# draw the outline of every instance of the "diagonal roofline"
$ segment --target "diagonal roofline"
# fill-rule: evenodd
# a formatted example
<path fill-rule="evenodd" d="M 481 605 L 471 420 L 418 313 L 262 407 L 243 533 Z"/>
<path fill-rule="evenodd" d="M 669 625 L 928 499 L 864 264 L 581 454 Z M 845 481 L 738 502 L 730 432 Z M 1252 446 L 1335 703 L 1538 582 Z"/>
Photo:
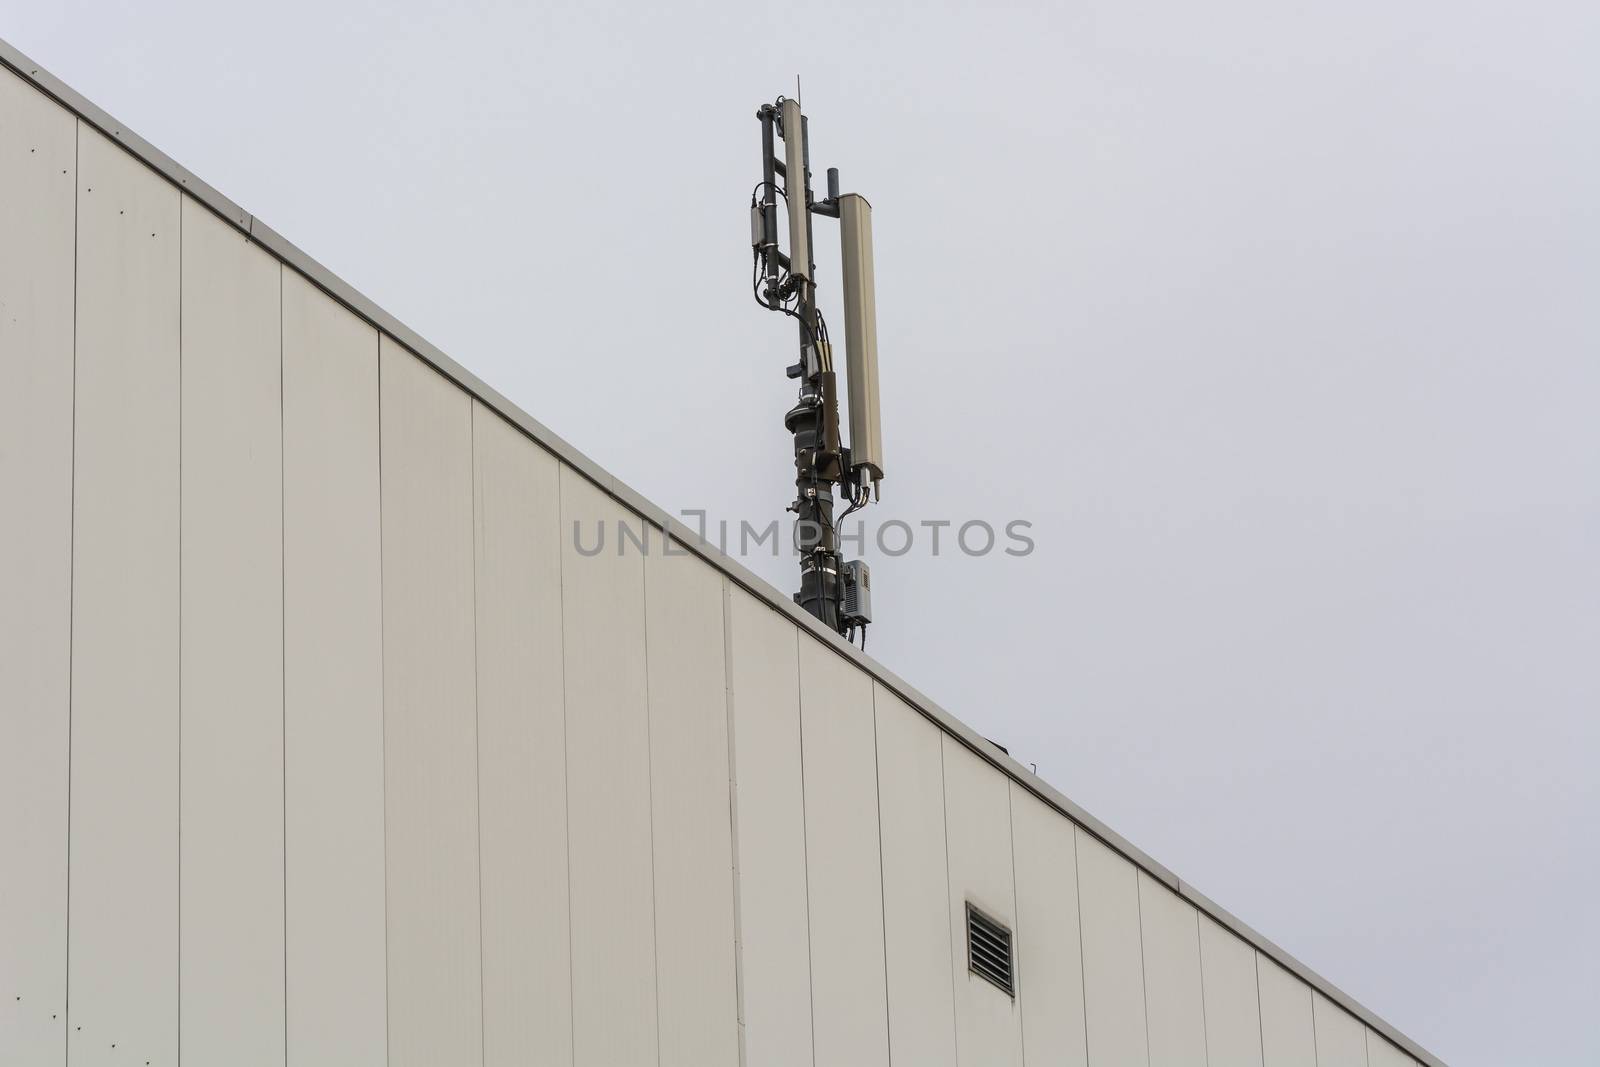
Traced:
<path fill-rule="evenodd" d="M 1446 1067 L 1442 1061 L 1299 960 L 1190 885 L 905 681 L 794 604 L 791 599 L 728 555 L 685 528 L 666 513 L 277 232 L 60 80 L 1 37 L 0 64 L 113 140 L 241 233 L 381 332 L 387 334 L 654 527 L 668 534 L 733 581 L 849 660 L 989 764 L 1241 938 L 1427 1067 Z"/>

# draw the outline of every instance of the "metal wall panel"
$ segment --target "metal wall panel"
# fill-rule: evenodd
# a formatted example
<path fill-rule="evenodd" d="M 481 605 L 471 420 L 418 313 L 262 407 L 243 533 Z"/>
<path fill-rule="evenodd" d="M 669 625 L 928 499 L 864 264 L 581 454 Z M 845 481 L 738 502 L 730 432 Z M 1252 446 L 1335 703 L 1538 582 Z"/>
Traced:
<path fill-rule="evenodd" d="M 755 1067 L 812 1067 L 813 1060 L 804 810 L 802 789 L 798 673 L 798 631 L 790 621 L 743 590 L 730 585 L 727 602 L 731 740 L 734 757 L 742 1018 L 746 1064 Z"/>
<path fill-rule="evenodd" d="M 73 327 L 76 118 L 4 69 L 0 69 L 0 304 L 0 499 L 6 514 L 0 525 L 0 746 L 0 970 L 0 1063 L 60 1062 L 66 1043 L 68 746 L 70 689 L 73 408 Z"/>
<path fill-rule="evenodd" d="M 1024 1055 L 1027 1067 L 1083 1067 L 1087 1063 L 1082 962 L 1074 824 L 1017 785 L 1011 784 L 1011 812 L 1018 919 L 1016 943 L 1019 1001 L 1021 1005 Z"/>
<path fill-rule="evenodd" d="M 193 1062 L 284 1063 L 283 642 L 280 264 L 187 196 L 182 207 L 180 699 L 180 1056 Z"/>
<path fill-rule="evenodd" d="M 802 741 L 815 1058 L 819 1063 L 869 1067 L 888 1064 L 882 881 L 878 815 L 872 679 L 815 639 L 802 635 L 799 647 Z"/>
<path fill-rule="evenodd" d="M 1367 1067 L 1415 1067 L 1416 1061 L 1411 1057 L 1397 1048 L 1381 1035 L 1369 1028 L 1366 1032 Z"/>
<path fill-rule="evenodd" d="M 1080 914 L 1082 926 L 1087 1040 L 1091 1067 L 1129 1067 L 1148 1063 L 1138 886 L 1135 866 L 1080 829 L 1077 833 L 1077 848 Z"/>
<path fill-rule="evenodd" d="M 1200 918 L 1200 948 L 1207 1043 L 1210 1062 L 1220 1067 L 1262 1067 L 1261 1034 L 1255 948 L 1203 914 Z"/>
<path fill-rule="evenodd" d="M 1366 1027 L 1338 1006 L 1319 993 L 1313 991 L 1313 1013 L 1317 1067 L 1368 1067 L 1366 1049 Z"/>
<path fill-rule="evenodd" d="M 1078 927 L 1078 867 L 1074 825 L 1014 781 L 1011 787 L 1011 842 L 1016 870 L 1016 971 L 1018 978 L 1018 1000 L 1022 1007 L 1022 1057 L 1032 1067 L 1042 1064 L 1082 1067 L 1089 1060 L 1083 1027 L 1083 946 Z"/>
<path fill-rule="evenodd" d="M 1139 875 L 1139 900 L 1149 1058 L 1151 1067 L 1206 1067 L 1207 1054 L 1197 909 L 1141 871 Z"/>
<path fill-rule="evenodd" d="M 1262 1031 L 1263 1060 L 1266 1067 L 1317 1067 L 1311 992 L 1307 985 L 1258 951 L 1257 967 Z"/>
<path fill-rule="evenodd" d="M 948 856 L 949 909 L 955 990 L 958 1062 L 967 1067 L 997 1067 L 1022 1063 L 1021 1014 L 1016 1001 L 984 979 L 968 971 L 965 906 L 968 901 L 1015 932 L 1017 925 L 1012 862 L 1009 783 L 1006 777 L 947 734 L 942 738 Z"/>
<path fill-rule="evenodd" d="M 179 295 L 180 193 L 104 137 L 79 124 L 77 276 L 68 1026 L 69 1064 L 140 1063 L 172 1067 L 178 1052 L 179 594 Z"/>
<path fill-rule="evenodd" d="M 567 851 L 566 750 L 564 717 L 559 462 L 488 408 L 474 400 L 473 415 L 476 528 L 476 587 L 479 779 L 485 1065 L 568 1064 L 573 1056 Z"/>
<path fill-rule="evenodd" d="M 475 694 L 471 398 L 385 335 L 380 341 L 381 454 L 389 1059 L 395 1067 L 480 1064 L 482 1035 Z"/>
<path fill-rule="evenodd" d="M 381 519 L 379 487 L 378 333 L 290 270 L 283 274 L 285 970 L 287 1063 L 292 1067 L 337 1063 L 343 1067 L 376 1067 L 387 1060 L 385 900 Z"/>
<path fill-rule="evenodd" d="M 140 1057 L 160 1066 L 178 1060 L 178 309 L 179 193 L 101 135 L 81 125 L 78 146 L 77 393 L 75 400 L 74 557 L 72 661 L 72 837 L 70 841 L 70 950 L 67 994 L 69 1063 L 90 1064 Z"/>
<path fill-rule="evenodd" d="M 653 534 L 645 564 L 649 701 L 660 1056 L 663 1067 L 734 1067 L 738 1062 L 738 1038 L 725 646 L 723 623 L 724 578 L 701 560 Z"/>
<path fill-rule="evenodd" d="M 571 906 L 574 1060 L 581 1067 L 652 1064 L 658 1062 L 651 817 L 649 728 L 645 642 L 643 552 L 621 536 L 624 522 L 639 536 L 639 521 L 574 470 L 563 465 L 560 472 L 564 653 Z M 586 555 L 603 533 L 603 547 Z"/>
<path fill-rule="evenodd" d="M 956 1062 L 954 998 L 945 825 L 941 730 L 884 687 L 876 684 L 874 693 L 884 909 L 890 1057 L 896 1067 L 954 1067 Z"/>

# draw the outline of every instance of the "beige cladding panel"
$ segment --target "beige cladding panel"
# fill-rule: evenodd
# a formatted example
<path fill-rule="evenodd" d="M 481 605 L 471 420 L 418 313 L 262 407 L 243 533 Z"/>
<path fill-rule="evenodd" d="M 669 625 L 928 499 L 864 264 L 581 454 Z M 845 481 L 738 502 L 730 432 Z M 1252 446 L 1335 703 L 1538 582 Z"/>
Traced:
<path fill-rule="evenodd" d="M 1234 1065 L 1238 1067 L 1261 1067 L 1262 1059 L 1256 952 L 1253 947 L 1203 914 L 1200 918 L 1200 949 L 1208 1055 L 1211 1063 Z"/>
<path fill-rule="evenodd" d="M 645 638 L 643 551 L 624 537 L 624 526 L 640 537 L 640 523 L 573 469 L 563 466 L 560 473 L 563 634 L 571 907 L 574 1061 L 581 1067 L 655 1064 L 658 1047 L 652 856 L 649 727 Z"/>
<path fill-rule="evenodd" d="M 0 988 L 0 1063 L 60 1062 L 66 1053 L 68 774 L 72 512 L 74 231 L 77 119 L 7 71 L 0 68 L 0 310 L 0 560 L 0 777 L 0 958 L 6 978 Z"/>
<path fill-rule="evenodd" d="M 679 545 L 669 546 L 653 531 L 645 566 L 652 802 L 660 1051 L 662 1067 L 735 1067 L 739 1060 L 735 960 L 735 927 L 730 810 L 723 576 Z"/>
<path fill-rule="evenodd" d="M 941 731 L 881 684 L 874 691 L 888 1002 L 890 1063 L 918 1067 L 953 1067 L 956 1061 L 954 999 L 945 826 Z"/>
<path fill-rule="evenodd" d="M 333 1063 L 346 1067 L 378 1067 L 387 1061 L 386 1020 L 382 608 L 379 481 L 378 333 L 290 270 L 283 273 L 283 340 L 285 981 L 288 1067 Z"/>
<path fill-rule="evenodd" d="M 485 1066 L 570 1063 L 572 1031 L 560 529 L 558 461 L 493 412 L 474 400 L 473 421 L 479 787 Z"/>
<path fill-rule="evenodd" d="M 1319 993 L 1313 992 L 1313 1017 L 1317 1067 L 1367 1067 L 1366 1040 L 1366 1028 L 1351 1015 Z"/>
<path fill-rule="evenodd" d="M 148 1059 L 154 1067 L 172 1067 L 178 1057 L 179 607 L 179 290 L 180 194 L 100 134 L 80 124 L 78 182 L 70 862 L 68 1012 L 68 1063 L 73 1067 Z"/>
<path fill-rule="evenodd" d="M 958 1062 L 964 1067 L 998 1067 L 1022 1064 L 1021 1012 L 1017 1002 L 1000 989 L 969 971 L 965 908 L 968 902 L 1015 932 L 1017 923 L 1010 828 L 1010 784 L 1004 775 L 946 734 L 942 739 L 948 855 L 949 909 L 956 1012 Z"/>
<path fill-rule="evenodd" d="M 268 1065 L 284 1061 L 283 687 L 280 264 L 187 196 L 182 217 L 181 711 L 180 936 L 181 1056 L 192 1061 Z"/>
<path fill-rule="evenodd" d="M 1079 899 L 1082 926 L 1086 1022 L 1090 1067 L 1116 1067 L 1147 1064 L 1148 1052 L 1140 940 L 1138 872 L 1133 864 L 1081 830 L 1077 832 Z"/>
<path fill-rule="evenodd" d="M 1087 1063 L 1081 942 L 1074 824 L 1014 783 L 1011 787 L 1011 811 L 1018 919 L 1016 946 L 1019 1002 L 1021 1006 L 1025 1063 L 1030 1067 L 1082 1067 Z"/>
<path fill-rule="evenodd" d="M 1317 1067 L 1311 991 L 1307 985 L 1262 954 L 1258 953 L 1258 977 L 1262 1035 L 1263 1060 L 1266 1067 Z"/>
<path fill-rule="evenodd" d="M 1368 1027 L 1366 1035 L 1367 1067 L 1415 1067 L 1416 1061 L 1397 1048 L 1381 1035 Z"/>
<path fill-rule="evenodd" d="M 474 608 L 471 398 L 386 336 L 380 341 L 381 453 L 389 1060 L 396 1067 L 476 1066 L 482 1060 L 482 1034 Z"/>
<path fill-rule="evenodd" d="M 804 808 L 801 761 L 797 631 L 794 624 L 740 588 L 730 587 L 727 600 L 730 720 L 734 775 L 743 1044 L 746 1064 L 767 1067 L 813 1067 L 813 1055 Z"/>
<path fill-rule="evenodd" d="M 888 1067 L 882 883 L 871 679 L 816 639 L 802 636 L 799 648 L 803 764 L 815 1054 L 817 1061 L 863 1067 Z"/>
<path fill-rule="evenodd" d="M 1139 878 L 1139 899 L 1149 1057 L 1151 1067 L 1207 1067 L 1207 1054 L 1197 909 L 1141 871 Z"/>

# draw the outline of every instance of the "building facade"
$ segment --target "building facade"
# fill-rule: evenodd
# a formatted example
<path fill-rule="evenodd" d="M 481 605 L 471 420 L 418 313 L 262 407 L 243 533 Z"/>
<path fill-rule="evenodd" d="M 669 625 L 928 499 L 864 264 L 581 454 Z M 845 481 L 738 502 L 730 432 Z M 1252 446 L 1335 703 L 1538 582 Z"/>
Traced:
<path fill-rule="evenodd" d="M 1437 1061 L 714 550 L 677 538 L 666 517 L 284 240 L 8 46 L 0 46 L 0 962 L 0 1063 L 662 1067 L 1177 1067 L 1385 1067 Z"/>

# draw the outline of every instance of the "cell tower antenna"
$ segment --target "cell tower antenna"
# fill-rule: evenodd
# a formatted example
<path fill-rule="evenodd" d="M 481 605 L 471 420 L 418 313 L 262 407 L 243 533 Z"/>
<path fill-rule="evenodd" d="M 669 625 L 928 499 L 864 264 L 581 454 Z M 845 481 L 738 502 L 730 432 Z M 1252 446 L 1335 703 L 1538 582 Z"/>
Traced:
<path fill-rule="evenodd" d="M 861 194 L 840 194 L 838 169 L 827 170 L 827 197 L 817 201 L 811 190 L 808 122 L 800 103 L 801 82 L 797 74 L 795 99 L 780 98 L 757 109 L 762 141 L 762 176 L 751 197 L 754 298 L 761 307 L 797 321 L 799 359 L 787 368 L 788 377 L 799 381 L 797 403 L 785 414 L 784 425 L 793 436 L 796 496 L 788 509 L 796 514 L 794 543 L 800 558 L 801 581 L 794 601 L 851 642 L 859 634 L 864 648 L 866 627 L 871 623 L 870 571 L 863 560 L 845 561 L 840 551 L 839 522 L 877 497 L 884 474 L 879 411 L 875 295 L 870 204 Z M 816 215 L 839 220 L 850 435 L 849 445 L 841 442 L 836 370 L 827 323 L 818 305 L 811 221 Z M 785 201 L 787 243 L 781 240 L 778 197 Z M 835 486 L 848 506 L 835 519 Z"/>

